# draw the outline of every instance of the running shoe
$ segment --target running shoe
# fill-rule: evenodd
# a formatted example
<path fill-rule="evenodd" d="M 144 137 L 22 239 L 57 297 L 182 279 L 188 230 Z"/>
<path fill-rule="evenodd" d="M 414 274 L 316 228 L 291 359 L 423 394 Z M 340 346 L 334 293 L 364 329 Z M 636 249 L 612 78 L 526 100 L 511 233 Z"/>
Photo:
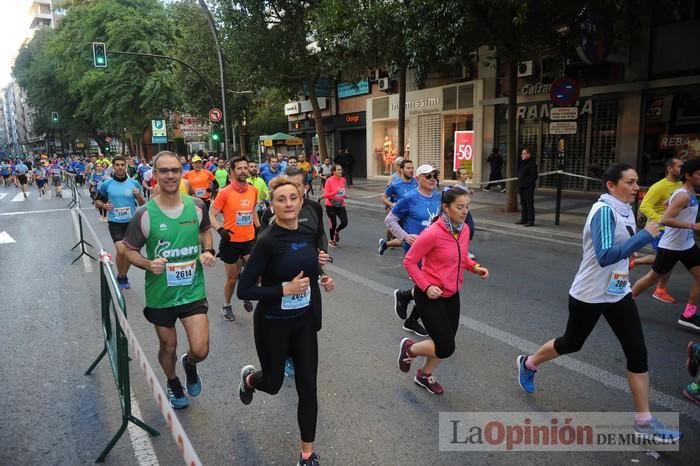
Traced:
<path fill-rule="evenodd" d="M 301 455 L 299 461 L 296 466 L 320 466 L 319 456 L 318 456 L 314 451 L 309 458 L 304 460 L 305 459 L 301 458 Z"/>
<path fill-rule="evenodd" d="M 700 366 L 700 343 L 695 343 L 692 341 L 687 344 L 687 356 L 686 367 L 690 376 L 692 377 L 696 377 L 698 373 Z"/>
<path fill-rule="evenodd" d="M 379 241 L 378 254 L 381 256 L 383 256 L 384 252 L 388 249 L 388 245 L 386 240 L 384 238 L 380 238 Z"/>
<path fill-rule="evenodd" d="M 287 357 L 285 361 L 285 365 L 284 370 L 286 376 L 289 377 L 294 377 L 295 375 L 295 371 L 293 361 L 291 357 Z"/>
<path fill-rule="evenodd" d="M 394 298 L 394 309 L 397 315 L 401 320 L 405 320 L 407 317 L 407 308 L 409 304 L 412 299 L 412 295 L 410 290 L 405 290 L 395 289 L 393 294 Z"/>
<path fill-rule="evenodd" d="M 127 289 L 128 287 L 127 282 L 128 284 L 126 277 L 117 276 L 116 279 L 119 290 Z"/>
<path fill-rule="evenodd" d="M 506 188 L 504 187 L 505 188 L 501 188 L 500 192 L 503 193 L 507 192 L 506 191 Z"/>
<path fill-rule="evenodd" d="M 678 302 L 673 296 L 669 294 L 667 290 L 662 288 L 656 288 L 654 294 L 653 292 L 652 297 L 658 300 L 668 304 L 674 304 Z"/>
<path fill-rule="evenodd" d="M 634 429 L 634 434 L 636 438 L 653 441 L 659 443 L 667 444 L 676 442 L 684 436 L 681 432 L 668 429 L 658 420 L 653 417 L 648 424 L 640 425 L 635 422 Z"/>
<path fill-rule="evenodd" d="M 329 240 L 328 243 L 330 247 L 335 247 L 333 248 L 337 247 L 337 243 L 335 241 L 331 240 Z"/>
<path fill-rule="evenodd" d="M 248 312 L 252 312 L 253 310 L 253 305 L 251 301 L 247 300 L 245 300 L 244 303 L 244 309 Z"/>
<path fill-rule="evenodd" d="M 418 385 L 424 388 L 431 393 L 438 395 L 445 393 L 442 387 L 437 381 L 433 375 L 429 375 L 423 374 L 421 369 L 419 367 L 414 378 L 414 382 Z"/>
<path fill-rule="evenodd" d="M 694 384 L 690 383 L 683 391 L 683 395 L 688 399 L 699 405 L 700 405 L 700 387 L 699 389 L 695 389 L 693 388 Z"/>
<path fill-rule="evenodd" d="M 404 321 L 403 330 L 413 333 L 421 337 L 428 337 L 428 334 L 424 327 L 416 320 L 412 319 L 408 319 Z"/>
<path fill-rule="evenodd" d="M 525 362 L 528 356 L 526 355 L 520 355 L 517 359 L 518 381 L 519 386 L 527 393 L 534 393 L 535 391 L 534 377 L 536 372 L 531 370 L 526 367 Z"/>
<path fill-rule="evenodd" d="M 177 377 L 172 381 L 167 381 L 167 393 L 168 401 L 171 407 L 175 409 L 183 409 L 188 407 L 189 401 L 185 395 L 180 381 Z"/>
<path fill-rule="evenodd" d="M 233 313 L 232 306 L 230 305 L 223 305 L 221 311 L 224 320 L 229 321 L 235 321 L 235 317 Z"/>
<path fill-rule="evenodd" d="M 492 189 L 487 186 L 486 186 L 482 188 L 482 191 L 490 192 L 491 190 Z"/>
<path fill-rule="evenodd" d="M 399 369 L 403 372 L 409 372 L 411 364 L 415 358 L 410 356 L 408 351 L 410 346 L 414 344 L 413 340 L 409 338 L 403 338 L 400 344 L 400 350 L 398 358 L 398 365 Z"/>
<path fill-rule="evenodd" d="M 123 279 L 123 288 L 126 289 L 130 289 L 130 283 L 128 277 L 129 276 L 124 276 Z"/>
<path fill-rule="evenodd" d="M 239 397 L 242 403 L 246 405 L 251 404 L 255 390 L 254 388 L 248 386 L 246 382 L 247 377 L 255 372 L 254 366 L 250 365 L 245 365 L 241 370 L 241 377 L 239 385 Z"/>
<path fill-rule="evenodd" d="M 680 325 L 691 329 L 696 331 L 700 331 L 700 317 L 697 313 L 692 316 L 687 318 L 681 314 L 677 322 Z"/>
<path fill-rule="evenodd" d="M 186 374 L 186 388 L 187 392 L 190 396 L 194 397 L 198 396 L 201 392 L 202 388 L 202 378 L 198 374 L 197 369 L 195 364 L 190 364 L 189 358 L 187 353 L 183 353 L 180 359 L 181 363 Z"/>

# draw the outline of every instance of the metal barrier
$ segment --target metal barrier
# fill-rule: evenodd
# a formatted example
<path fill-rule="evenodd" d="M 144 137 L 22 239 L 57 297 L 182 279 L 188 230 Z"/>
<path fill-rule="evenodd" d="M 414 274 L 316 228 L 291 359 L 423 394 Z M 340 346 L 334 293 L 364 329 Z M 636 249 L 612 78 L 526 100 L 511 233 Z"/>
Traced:
<path fill-rule="evenodd" d="M 132 414 L 129 366 L 130 359 L 128 355 L 130 349 L 136 363 L 145 377 L 152 394 L 183 459 L 188 466 L 201 466 L 202 463 L 193 447 L 174 410 L 167 402 L 167 396 L 163 390 L 153 369 L 126 318 L 126 304 L 123 296 L 118 287 L 112 267 L 112 258 L 104 249 L 95 231 L 90 224 L 85 214 L 78 206 L 72 209 L 85 224 L 99 250 L 101 318 L 104 337 L 104 347 L 98 356 L 84 374 L 89 376 L 101 360 L 108 355 L 120 399 L 122 418 L 121 426 L 97 458 L 96 463 L 103 462 L 106 457 L 127 428 L 130 421 L 153 436 L 158 436 L 160 433 Z M 83 230 L 81 226 L 80 233 L 83 242 Z"/>

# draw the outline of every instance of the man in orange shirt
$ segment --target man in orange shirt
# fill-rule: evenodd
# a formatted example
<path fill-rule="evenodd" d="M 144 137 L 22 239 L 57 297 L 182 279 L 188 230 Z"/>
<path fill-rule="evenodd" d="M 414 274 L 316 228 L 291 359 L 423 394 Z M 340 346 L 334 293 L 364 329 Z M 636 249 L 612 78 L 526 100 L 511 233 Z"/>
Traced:
<path fill-rule="evenodd" d="M 240 260 L 247 261 L 255 243 L 255 230 L 259 227 L 260 223 L 256 210 L 258 192 L 256 188 L 247 183 L 248 174 L 248 161 L 244 158 L 239 157 L 232 160 L 229 169 L 230 184 L 219 191 L 210 210 L 210 219 L 213 228 L 217 230 L 221 238 L 219 246 L 219 256 L 224 264 L 227 279 L 224 288 L 224 304 L 221 311 L 224 319 L 228 321 L 234 321 L 235 317 L 232 310 L 231 301 L 238 276 L 242 268 Z M 244 309 L 250 313 L 253 309 L 251 301 L 244 301 Z M 223 213 L 223 223 L 219 223 L 217 216 Z"/>
<path fill-rule="evenodd" d="M 215 179 L 213 174 L 208 170 L 203 170 L 202 165 L 202 160 L 199 155 L 195 155 L 192 159 L 193 169 L 185 174 L 183 178 L 189 182 L 195 194 L 195 197 L 204 201 L 208 207 L 210 203 L 211 195 L 209 189 L 212 181 Z"/>

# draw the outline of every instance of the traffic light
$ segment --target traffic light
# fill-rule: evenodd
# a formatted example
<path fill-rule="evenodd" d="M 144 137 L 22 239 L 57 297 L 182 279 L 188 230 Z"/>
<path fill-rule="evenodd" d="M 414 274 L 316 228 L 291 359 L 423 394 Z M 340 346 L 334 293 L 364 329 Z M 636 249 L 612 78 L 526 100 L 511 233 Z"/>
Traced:
<path fill-rule="evenodd" d="M 212 140 L 218 142 L 220 140 L 220 136 L 218 132 L 214 132 L 212 135 Z"/>
<path fill-rule="evenodd" d="M 106 47 L 105 43 L 99 42 L 92 42 L 93 51 L 94 66 L 97 68 L 107 68 L 107 54 Z"/>
<path fill-rule="evenodd" d="M 51 113 L 51 122 L 55 124 L 59 122 L 59 116 L 58 112 L 54 112 L 56 111 L 52 112 Z"/>

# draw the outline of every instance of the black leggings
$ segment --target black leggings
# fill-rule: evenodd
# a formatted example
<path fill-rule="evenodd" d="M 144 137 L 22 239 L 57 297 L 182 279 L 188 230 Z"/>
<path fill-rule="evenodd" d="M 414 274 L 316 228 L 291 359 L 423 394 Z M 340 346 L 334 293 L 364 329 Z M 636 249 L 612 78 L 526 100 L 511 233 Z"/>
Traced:
<path fill-rule="evenodd" d="M 256 389 L 274 395 L 278 393 L 283 383 L 285 359 L 289 356 L 293 359 L 295 371 L 294 379 L 299 400 L 297 414 L 302 442 L 313 442 L 315 438 L 318 411 L 317 392 L 318 342 L 312 311 L 307 311 L 298 318 L 277 320 L 266 319 L 264 313 L 256 311 L 254 317 L 254 337 L 261 368 L 251 378 L 250 383 Z"/>
<path fill-rule="evenodd" d="M 459 326 L 460 308 L 459 292 L 448 298 L 429 299 L 426 294 L 417 287 L 414 287 L 414 296 L 417 312 L 421 319 L 430 337 L 434 341 L 436 357 L 443 359 L 447 358 L 453 354 L 455 349 L 455 337 Z"/>
<path fill-rule="evenodd" d="M 338 233 L 348 225 L 347 213 L 345 207 L 335 207 L 327 205 L 326 208 L 326 212 L 331 224 L 330 226 L 329 235 L 331 240 L 335 240 L 336 233 Z M 340 225 L 337 225 L 336 220 L 336 215 L 340 220 Z"/>
<path fill-rule="evenodd" d="M 630 292 L 620 301 L 613 303 L 586 303 L 569 296 L 569 315 L 566 330 L 564 335 L 554 340 L 554 349 L 560 355 L 572 353 L 579 351 L 595 326 L 601 315 L 605 318 L 621 344 L 622 348 L 627 360 L 627 371 L 634 373 L 648 373 L 647 353 L 641 323 L 636 305 Z"/>

